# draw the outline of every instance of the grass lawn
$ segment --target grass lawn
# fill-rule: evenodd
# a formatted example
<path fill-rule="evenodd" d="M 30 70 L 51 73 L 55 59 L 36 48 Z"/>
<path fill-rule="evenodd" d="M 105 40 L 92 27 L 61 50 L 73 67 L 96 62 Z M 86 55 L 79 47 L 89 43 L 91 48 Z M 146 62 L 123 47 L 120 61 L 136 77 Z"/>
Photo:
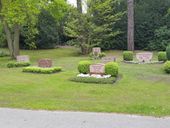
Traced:
<path fill-rule="evenodd" d="M 84 56 L 79 56 L 77 53 L 77 49 L 73 48 L 58 48 L 60 49 L 48 50 L 27 51 L 23 51 L 20 53 L 30 55 L 33 65 L 36 65 L 38 59 L 43 58 L 50 58 L 54 60 L 54 66 L 63 66 L 64 71 L 60 73 L 48 75 L 42 74 L 37 74 L 23 73 L 21 68 L 7 69 L 6 65 L 10 60 L 8 57 L 0 58 L 0 107 L 22 108 L 27 109 L 35 109 L 58 110 L 90 111 L 101 112 L 109 112 L 126 113 L 146 115 L 159 116 L 165 116 L 170 115 L 170 75 L 167 75 L 161 70 L 162 64 L 149 64 L 145 65 L 129 64 L 125 64 L 121 62 L 122 58 L 122 51 L 107 51 L 107 55 L 108 53 L 117 57 L 120 67 L 120 74 L 124 75 L 119 81 L 112 85 L 103 85 L 91 84 L 77 83 L 69 81 L 69 79 L 77 74 L 77 65 L 80 60 L 85 60 L 89 58 Z"/>

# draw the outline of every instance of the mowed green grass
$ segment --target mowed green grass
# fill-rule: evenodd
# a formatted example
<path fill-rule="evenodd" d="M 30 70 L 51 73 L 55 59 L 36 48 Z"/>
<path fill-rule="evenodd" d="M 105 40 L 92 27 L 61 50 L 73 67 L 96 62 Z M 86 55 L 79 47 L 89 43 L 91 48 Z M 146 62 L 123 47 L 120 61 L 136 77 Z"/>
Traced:
<path fill-rule="evenodd" d="M 165 116 L 170 115 L 170 75 L 165 74 L 162 69 L 163 64 L 149 64 L 145 65 L 129 64 L 125 64 L 121 62 L 122 58 L 122 51 L 107 51 L 107 54 L 112 55 L 117 57 L 120 67 L 120 73 L 122 76 L 122 78 L 114 84 L 110 85 L 103 85 L 91 84 L 77 83 L 69 81 L 70 78 L 76 76 L 77 72 L 77 65 L 80 60 L 86 60 L 90 58 L 84 56 L 80 56 L 77 49 L 73 48 L 58 48 L 60 49 L 48 50 L 27 51 L 23 51 L 20 53 L 30 55 L 32 64 L 35 65 L 37 64 L 37 60 L 41 58 L 49 58 L 53 59 L 55 66 L 63 66 L 63 72 L 55 74 L 49 75 L 45 75 L 25 73 L 22 72 L 22 68 L 18 68 L 10 69 L 6 68 L 6 64 L 11 61 L 9 57 L 4 58 L 0 58 L 0 107 L 20 108 L 29 109 L 61 110 L 70 111 L 83 111 L 106 112 L 126 113 L 135 114 L 158 116 Z M 156 58 L 156 52 L 155 54 L 155 60 Z"/>

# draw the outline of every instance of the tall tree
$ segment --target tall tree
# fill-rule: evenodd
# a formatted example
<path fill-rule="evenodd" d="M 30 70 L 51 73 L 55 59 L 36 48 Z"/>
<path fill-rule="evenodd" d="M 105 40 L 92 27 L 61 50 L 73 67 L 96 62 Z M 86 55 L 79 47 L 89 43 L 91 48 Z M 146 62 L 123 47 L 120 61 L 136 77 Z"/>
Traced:
<path fill-rule="evenodd" d="M 133 51 L 134 49 L 134 0 L 127 0 L 128 4 L 127 2 L 128 8 L 128 50 Z"/>
<path fill-rule="evenodd" d="M 83 13 L 81 14 L 74 10 L 75 11 L 70 11 L 70 14 L 68 18 L 67 22 L 65 26 L 65 34 L 69 36 L 69 37 L 73 37 L 77 39 L 76 41 L 77 41 L 76 45 L 80 47 L 83 54 L 86 54 L 90 52 L 91 48 L 95 46 L 99 46 L 104 49 L 106 49 L 112 44 L 114 44 L 110 41 L 114 40 L 115 36 L 121 33 L 119 30 L 114 28 L 115 23 L 119 21 L 124 13 L 124 12 L 115 12 L 116 6 L 120 3 L 116 0 L 90 0 L 88 4 L 88 8 L 87 13 Z"/>
<path fill-rule="evenodd" d="M 43 6 L 45 1 L 45 0 L 8 0 L 0 0 L 0 19 L 2 22 L 3 26 L 6 36 L 11 57 L 15 59 L 18 54 L 19 56 L 19 41 L 21 26 L 25 24 L 27 20 L 27 19 L 31 19 L 31 22 L 35 22 L 36 16 L 36 14 L 38 14 L 42 4 Z"/>

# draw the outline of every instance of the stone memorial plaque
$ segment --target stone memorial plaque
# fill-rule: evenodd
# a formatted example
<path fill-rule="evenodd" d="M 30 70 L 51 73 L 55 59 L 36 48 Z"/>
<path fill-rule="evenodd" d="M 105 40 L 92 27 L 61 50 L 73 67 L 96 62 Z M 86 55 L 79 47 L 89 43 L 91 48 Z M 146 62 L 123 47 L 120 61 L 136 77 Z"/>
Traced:
<path fill-rule="evenodd" d="M 102 59 L 102 63 L 115 62 L 116 62 L 116 57 L 112 56 L 106 56 L 108 57 L 103 57 Z"/>
<path fill-rule="evenodd" d="M 19 55 L 21 56 L 17 56 L 17 62 L 30 62 L 29 56 L 27 55 Z"/>
<path fill-rule="evenodd" d="M 93 55 L 97 55 L 96 56 L 100 54 L 101 52 L 101 48 L 100 47 L 96 47 L 94 48 L 93 49 Z"/>
<path fill-rule="evenodd" d="M 105 65 L 103 64 L 93 64 L 95 65 L 90 65 L 90 74 L 97 74 L 104 75 L 105 73 Z"/>
<path fill-rule="evenodd" d="M 38 66 L 44 68 L 48 68 L 52 67 L 52 60 L 50 59 L 42 59 L 38 61 Z"/>
<path fill-rule="evenodd" d="M 137 58 L 139 62 L 150 62 L 152 60 L 153 54 L 152 52 L 145 52 L 141 53 L 137 53 L 136 55 L 136 59 Z"/>

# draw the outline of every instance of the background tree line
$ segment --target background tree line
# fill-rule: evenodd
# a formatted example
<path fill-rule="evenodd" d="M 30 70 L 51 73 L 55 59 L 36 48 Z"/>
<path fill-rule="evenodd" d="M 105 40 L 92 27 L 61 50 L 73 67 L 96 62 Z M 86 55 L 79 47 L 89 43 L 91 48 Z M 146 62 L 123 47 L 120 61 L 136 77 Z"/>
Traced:
<path fill-rule="evenodd" d="M 127 0 L 88 0 L 87 3 L 88 8 L 87 13 L 82 13 L 82 0 L 77 0 L 77 8 L 71 6 L 64 0 L 42 0 L 36 1 L 24 0 L 0 0 L 0 46 L 3 47 L 9 46 L 9 39 L 6 35 L 7 31 L 5 31 L 4 23 L 7 23 L 8 29 L 12 35 L 11 38 L 15 35 L 16 26 L 18 26 L 19 38 L 20 39 L 14 38 L 10 41 L 15 41 L 14 44 L 18 40 L 20 44 L 20 48 L 27 49 L 41 49 L 54 48 L 58 45 L 75 45 L 81 48 L 82 53 L 85 54 L 89 52 L 93 46 L 99 46 L 103 49 L 127 49 Z M 170 43 L 170 16 L 168 12 L 170 5 L 170 0 L 134 0 L 134 14 L 135 24 L 134 35 L 135 49 L 154 50 L 165 50 L 166 46 Z M 6 8 L 10 6 L 10 9 Z"/>

